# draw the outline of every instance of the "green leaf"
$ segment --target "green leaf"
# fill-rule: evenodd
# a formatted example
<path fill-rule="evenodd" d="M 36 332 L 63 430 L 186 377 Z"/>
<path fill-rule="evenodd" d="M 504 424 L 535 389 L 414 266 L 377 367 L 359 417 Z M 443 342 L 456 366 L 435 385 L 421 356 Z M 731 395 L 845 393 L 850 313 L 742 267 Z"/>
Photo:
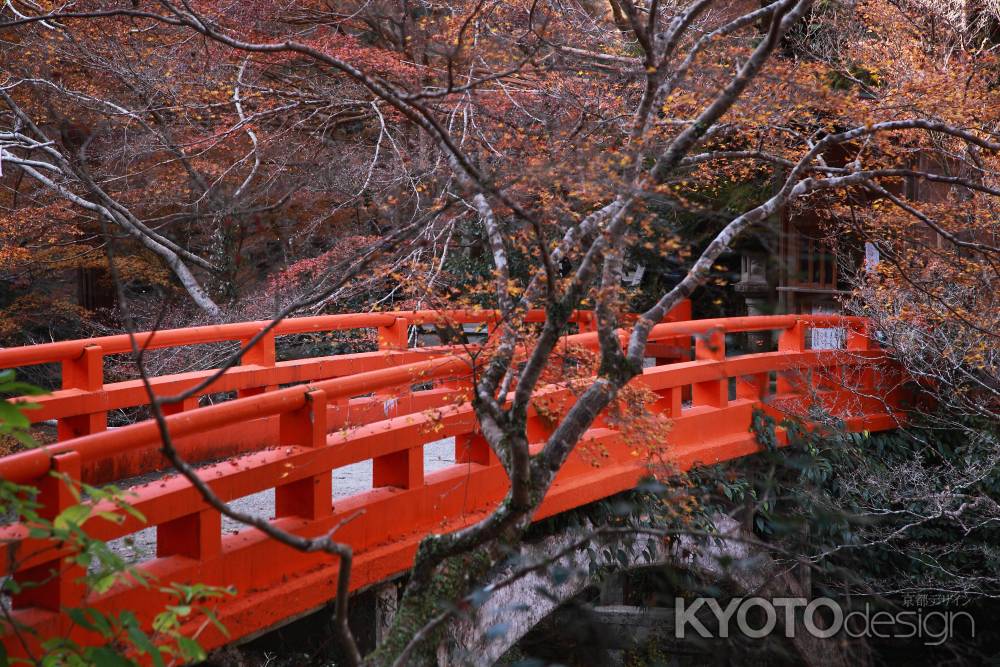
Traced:
<path fill-rule="evenodd" d="M 87 630 L 94 632 L 100 632 L 99 628 L 88 618 L 88 615 L 85 610 L 78 608 L 66 608 L 66 613 L 75 624 Z"/>
<path fill-rule="evenodd" d="M 197 661 L 204 660 L 207 656 L 205 650 L 193 639 L 183 636 L 178 636 L 177 640 L 177 644 L 185 661 Z"/>
<path fill-rule="evenodd" d="M 29 383 L 15 381 L 16 374 L 14 370 L 10 369 L 0 372 L 0 394 L 12 394 L 35 395 L 47 394 L 47 391 Z"/>
<path fill-rule="evenodd" d="M 97 593 L 102 594 L 108 591 L 115 583 L 117 579 L 117 574 L 112 572 L 102 575 L 92 582 L 91 587 Z"/>
<path fill-rule="evenodd" d="M 222 634 L 224 637 L 229 638 L 229 633 L 225 626 L 219 621 L 214 611 L 206 608 L 202 608 L 201 611 Z"/>
<path fill-rule="evenodd" d="M 108 647 L 93 647 L 86 650 L 86 658 L 96 667 L 133 667 L 136 663 L 127 659 Z"/>
<path fill-rule="evenodd" d="M 6 401 L 0 401 L 0 422 L 10 427 L 23 429 L 30 427 L 31 423 L 29 419 L 22 413 L 23 404 L 16 406 Z"/>
<path fill-rule="evenodd" d="M 84 505 L 74 505 L 62 511 L 53 521 L 53 527 L 58 530 L 65 530 L 71 526 L 81 526 L 90 513 L 90 508 Z"/>
<path fill-rule="evenodd" d="M 124 501 L 121 501 L 116 504 L 120 509 L 124 511 L 141 523 L 147 523 L 146 519 L 142 513 L 130 504 Z"/>
<path fill-rule="evenodd" d="M 154 618 L 152 624 L 152 628 L 155 633 L 163 633 L 167 631 L 171 628 L 177 625 L 177 617 L 174 613 L 167 611 L 157 614 Z"/>
<path fill-rule="evenodd" d="M 193 608 L 189 605 L 180 605 L 176 606 L 172 606 L 168 607 L 171 611 L 175 613 L 178 617 L 187 617 L 191 612 Z"/>
<path fill-rule="evenodd" d="M 156 667 L 164 667 L 163 659 L 160 652 L 147 635 L 141 629 L 137 624 L 128 624 L 127 631 L 129 638 L 135 647 L 142 653 L 149 655 Z"/>

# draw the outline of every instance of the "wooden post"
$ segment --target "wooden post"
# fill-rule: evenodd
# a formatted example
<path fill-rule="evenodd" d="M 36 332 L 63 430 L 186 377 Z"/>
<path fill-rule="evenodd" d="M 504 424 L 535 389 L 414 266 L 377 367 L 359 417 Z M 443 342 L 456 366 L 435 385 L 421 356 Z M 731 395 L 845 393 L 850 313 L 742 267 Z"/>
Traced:
<path fill-rule="evenodd" d="M 275 335 L 271 331 L 246 350 L 241 358 L 241 365 L 247 366 L 252 365 L 264 367 L 274 367 L 276 363 Z M 255 387 L 249 387 L 237 391 L 237 397 L 242 398 L 261 394 L 275 389 L 277 385 L 266 385 Z M 241 340 L 241 347 L 246 348 L 252 338 Z"/>
<path fill-rule="evenodd" d="M 378 327 L 378 346 L 380 350 L 399 350 L 408 348 L 408 342 L 409 322 L 407 318 L 396 317 L 393 324 L 385 326 Z"/>
<path fill-rule="evenodd" d="M 378 332 L 378 346 L 380 350 L 402 350 L 408 348 L 409 334 L 409 319 L 397 317 L 392 325 L 379 327 Z M 398 402 L 401 397 L 410 395 L 410 385 L 389 386 L 375 392 L 375 399 L 382 403 L 386 418 L 392 417 L 398 408 Z M 348 424 L 346 414 L 347 402 L 343 403 L 344 411 L 344 425 Z"/>
<path fill-rule="evenodd" d="M 416 446 L 372 459 L 372 486 L 376 488 L 384 486 L 393 486 L 403 489 L 413 489 L 424 483 L 424 447 Z M 398 317 L 392 324 L 378 328 L 378 346 L 380 350 L 405 350 L 409 344 L 410 321 L 404 317 Z M 376 393 L 376 397 L 387 398 L 399 398 L 395 396 Z"/>
<path fill-rule="evenodd" d="M 751 375 L 737 377 L 736 382 L 736 394 L 738 398 L 758 401 L 768 395 L 769 391 L 769 373 L 759 373 Z"/>
<path fill-rule="evenodd" d="M 728 406 L 728 378 L 723 377 L 719 379 L 696 383 L 692 384 L 692 405 L 705 405 L 720 408 Z M 723 361 L 726 355 L 725 340 L 725 332 L 719 328 L 710 332 L 705 336 L 700 336 L 696 339 L 695 352 L 696 360 L 704 360 Z"/>
<path fill-rule="evenodd" d="M 410 448 L 373 458 L 373 487 L 377 488 L 390 486 L 405 489 L 415 488 L 423 484 L 423 447 L 418 445 Z"/>
<path fill-rule="evenodd" d="M 780 334 L 778 342 L 778 351 L 795 354 L 805 351 L 805 335 L 806 327 L 802 321 L 798 321 Z M 797 369 L 778 371 L 776 390 L 778 394 L 795 393 L 802 385 L 801 371 Z"/>
<path fill-rule="evenodd" d="M 199 560 L 203 560 L 219 554 L 221 550 L 221 514 L 214 509 L 209 508 L 157 525 L 157 557 L 178 555 Z"/>
<path fill-rule="evenodd" d="M 681 416 L 682 404 L 682 387 L 670 387 L 660 392 L 661 398 L 654 402 L 652 406 L 653 410 L 657 411 L 670 418 L 677 418 Z"/>
<path fill-rule="evenodd" d="M 474 463 L 484 465 L 493 465 L 498 464 L 499 460 L 482 434 L 477 432 L 460 434 L 455 437 L 455 463 Z"/>
<path fill-rule="evenodd" d="M 79 358 L 62 361 L 62 386 L 63 390 L 76 389 L 88 392 L 100 391 L 103 387 L 103 349 L 99 346 L 91 345 L 84 348 Z M 58 440 L 62 441 L 107 430 L 107 412 L 98 412 L 59 418 L 57 428 Z"/>
<path fill-rule="evenodd" d="M 12 597 L 14 608 L 35 607 L 58 612 L 61 608 L 81 606 L 86 588 L 79 580 L 85 575 L 84 569 L 78 565 L 69 563 L 64 556 L 15 573 L 17 583 L 31 584 Z M 39 517 L 52 521 L 62 512 L 78 502 L 62 477 L 47 475 L 38 482 Z M 76 451 L 58 454 L 52 457 L 52 470 L 66 476 L 74 483 L 78 483 L 81 473 L 81 457 Z"/>
<path fill-rule="evenodd" d="M 308 477 L 275 487 L 275 501 L 276 517 L 295 516 L 311 519 L 316 519 L 331 515 L 332 509 L 332 493 L 331 472 L 327 470 Z M 327 431 L 327 408 L 326 393 L 321 390 L 312 390 L 306 393 L 306 404 L 299 409 L 281 414 L 279 418 L 279 445 L 317 448 L 325 446 Z"/>
<path fill-rule="evenodd" d="M 185 412 L 199 408 L 199 401 L 197 397 L 189 397 L 180 402 L 165 404 L 161 404 L 161 409 L 164 415 L 168 416 Z"/>

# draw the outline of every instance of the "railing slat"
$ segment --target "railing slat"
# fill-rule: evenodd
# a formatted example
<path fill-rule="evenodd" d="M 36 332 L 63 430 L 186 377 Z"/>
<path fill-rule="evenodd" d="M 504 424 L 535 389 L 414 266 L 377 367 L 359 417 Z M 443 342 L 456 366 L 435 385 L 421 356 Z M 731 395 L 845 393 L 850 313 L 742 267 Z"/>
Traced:
<path fill-rule="evenodd" d="M 391 325 L 378 327 L 378 345 L 379 349 L 397 350 L 407 348 L 409 340 L 409 319 L 402 317 L 396 317 Z"/>
<path fill-rule="evenodd" d="M 101 390 L 103 386 L 103 349 L 96 345 L 89 345 L 83 348 L 79 357 L 62 361 L 62 389 L 67 390 L 78 390 L 93 392 Z M 102 431 L 107 428 L 107 412 L 87 413 L 65 417 L 58 420 L 58 439 L 62 441 Z"/>
<path fill-rule="evenodd" d="M 487 466 L 499 464 L 499 460 L 483 435 L 477 432 L 472 432 L 455 436 L 455 457 L 456 463 L 473 463 Z"/>
<path fill-rule="evenodd" d="M 797 353 L 805 350 L 805 340 L 806 328 L 800 319 L 782 332 L 779 337 L 778 344 L 778 352 L 791 353 Z M 777 377 L 776 390 L 778 394 L 786 394 L 795 392 L 805 385 L 799 369 L 778 371 Z"/>
<path fill-rule="evenodd" d="M 221 550 L 221 514 L 212 508 L 197 511 L 177 519 L 157 525 L 157 544 L 156 553 L 157 557 L 165 557 L 177 555 L 200 560 L 206 560 L 219 554 Z"/>
<path fill-rule="evenodd" d="M 708 406 L 718 408 L 724 408 L 728 403 L 728 380 L 725 376 L 721 378 L 692 384 L 692 403 L 696 406 Z M 710 332 L 706 335 L 697 337 L 695 345 L 695 358 L 699 361 L 723 361 L 726 355 L 725 332 L 722 328 Z"/>
<path fill-rule="evenodd" d="M 55 550 L 53 559 L 45 563 L 24 569 L 15 574 L 15 580 L 20 584 L 31 583 L 12 598 L 14 608 L 35 607 L 55 612 L 67 607 L 80 606 L 86 590 L 80 580 L 85 574 L 83 568 L 69 561 L 64 550 Z M 65 479 L 47 474 L 35 484 L 38 489 L 37 501 L 41 506 L 38 511 L 39 517 L 52 521 L 64 510 L 77 503 Z M 79 481 L 81 470 L 81 457 L 76 451 L 55 455 L 52 459 L 52 472 L 66 476 L 72 484 Z"/>
<path fill-rule="evenodd" d="M 332 483 L 330 471 L 326 471 L 292 482 L 275 486 L 275 517 L 298 516 L 313 520 L 329 516 L 332 510 Z M 290 412 L 281 413 L 279 425 L 279 442 L 282 447 L 291 445 L 317 449 L 325 446 L 327 431 L 327 404 L 326 393 L 321 390 L 311 390 L 306 395 L 308 399 L 305 406 Z"/>

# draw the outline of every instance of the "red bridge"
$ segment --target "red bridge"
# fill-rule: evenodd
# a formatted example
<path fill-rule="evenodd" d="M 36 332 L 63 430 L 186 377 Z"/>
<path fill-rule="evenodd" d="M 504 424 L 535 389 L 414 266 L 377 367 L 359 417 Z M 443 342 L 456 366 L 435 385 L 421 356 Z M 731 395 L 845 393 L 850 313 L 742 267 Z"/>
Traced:
<path fill-rule="evenodd" d="M 166 422 L 179 452 L 192 462 L 217 461 L 199 468 L 200 477 L 226 502 L 274 489 L 274 524 L 302 535 L 319 536 L 363 508 L 364 513 L 338 530 L 337 539 L 354 547 L 353 591 L 408 570 L 420 539 L 429 532 L 449 531 L 472 524 L 494 508 L 506 491 L 506 474 L 480 434 L 467 397 L 473 362 L 467 347 L 406 348 L 411 326 L 443 322 L 495 324 L 495 313 L 427 311 L 323 316 L 283 320 L 243 356 L 241 365 L 227 370 L 199 393 L 236 397 L 200 408 L 196 397 L 169 406 Z M 898 374 L 866 333 L 865 320 L 835 316 L 770 316 L 691 321 L 689 303 L 654 328 L 646 354 L 658 361 L 635 380 L 661 396 L 651 407 L 673 420 L 671 433 L 659 452 L 683 470 L 759 452 L 750 424 L 755 407 L 779 414 L 819 404 L 854 431 L 896 428 L 898 399 Z M 221 518 L 183 476 L 164 476 L 130 487 L 130 503 L 147 519 L 145 524 L 109 503 L 99 509 L 121 515 L 121 523 L 97 518 L 86 523 L 88 534 L 109 541 L 155 526 L 155 553 L 136 568 L 160 581 L 234 585 L 238 594 L 219 603 L 218 615 L 230 637 L 207 625 L 198 640 L 209 648 L 263 631 L 322 606 L 335 596 L 338 564 L 325 554 L 302 554 L 267 538 L 256 527 L 223 533 Z M 76 501 L 51 470 L 93 484 L 121 480 L 165 468 L 158 426 L 152 420 L 108 430 L 107 412 L 150 404 L 142 380 L 104 383 L 103 362 L 109 356 L 131 354 L 132 344 L 127 335 L 0 350 L 0 369 L 55 363 L 62 366 L 62 389 L 34 400 L 42 408 L 26 413 L 34 421 L 58 420 L 59 442 L 0 458 L 0 478 L 39 487 L 44 516 L 51 518 Z M 0 527 L 8 574 L 22 581 L 44 582 L 13 597 L 8 618 L 34 630 L 38 638 L 70 635 L 82 644 L 93 640 L 63 612 L 85 602 L 80 568 L 67 562 L 65 547 L 30 537 L 23 522 Z M 647 461 L 600 420 L 569 459 L 535 519 L 569 510 L 632 488 L 648 472 Z M 351 329 L 377 329 L 380 351 L 276 361 L 275 336 Z M 158 349 L 234 341 L 245 344 L 269 323 L 252 322 L 145 333 L 135 337 L 139 347 Z M 169 601 L 158 589 L 132 582 L 86 598 L 85 604 L 105 611 L 131 609 L 146 623 Z M 551 405 L 564 410 L 574 398 L 564 386 L 549 386 L 537 394 L 549 407 L 529 420 L 529 439 L 541 443 L 552 428 Z M 726 334 L 777 332 L 777 350 L 727 357 Z M 345 497 L 335 494 L 336 470 L 371 460 L 371 489 Z M 151 377 L 152 390 L 159 396 L 175 395 L 206 381 L 214 370 Z M 424 445 L 454 436 L 454 464 L 432 472 L 424 471 Z M 842 349 L 809 349 L 809 329 L 835 327 L 844 332 Z M 597 348 L 588 312 L 573 316 L 582 333 L 566 336 L 566 343 Z M 11 654 L 24 654 L 20 640 L 8 632 L 3 641 Z M 583 453 L 594 446 L 605 454 L 598 465 Z M 195 632 L 204 621 L 197 618 L 186 631 Z"/>

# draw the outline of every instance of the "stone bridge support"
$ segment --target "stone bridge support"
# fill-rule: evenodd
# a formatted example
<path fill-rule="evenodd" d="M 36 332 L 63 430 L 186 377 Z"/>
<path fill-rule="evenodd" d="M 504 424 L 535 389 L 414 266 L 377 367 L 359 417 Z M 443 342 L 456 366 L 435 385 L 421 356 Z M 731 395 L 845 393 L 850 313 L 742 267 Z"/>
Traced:
<path fill-rule="evenodd" d="M 683 536 L 666 545 L 658 536 L 636 535 L 627 540 L 616 537 L 590 544 L 593 549 L 569 549 L 590 531 L 586 528 L 570 531 L 523 546 L 519 564 L 496 571 L 488 584 L 497 587 L 488 600 L 471 615 L 452 625 L 438 648 L 438 664 L 447 667 L 471 665 L 486 667 L 492 665 L 534 627 L 601 577 L 605 580 L 627 570 L 659 565 L 686 569 L 704 578 L 724 581 L 745 596 L 811 598 L 797 573 L 779 565 L 768 553 L 743 538 L 742 525 L 730 517 L 721 515 L 714 520 L 719 539 L 706 540 Z M 836 638 L 825 640 L 812 637 L 797 618 L 795 636 L 788 642 L 803 664 L 821 667 L 853 667 L 870 663 L 869 657 L 861 646 L 845 644 Z M 598 612 L 618 609 L 616 613 L 604 614 L 611 625 L 621 625 L 623 618 L 643 612 L 636 608 L 625 608 L 610 600 Z M 656 622 L 672 623 L 673 610 L 650 610 L 643 621 L 644 627 Z M 674 633 L 671 628 L 635 628 L 641 634 Z M 540 563 L 549 563 L 512 581 L 511 575 Z M 594 551 L 598 560 L 591 564 Z"/>

